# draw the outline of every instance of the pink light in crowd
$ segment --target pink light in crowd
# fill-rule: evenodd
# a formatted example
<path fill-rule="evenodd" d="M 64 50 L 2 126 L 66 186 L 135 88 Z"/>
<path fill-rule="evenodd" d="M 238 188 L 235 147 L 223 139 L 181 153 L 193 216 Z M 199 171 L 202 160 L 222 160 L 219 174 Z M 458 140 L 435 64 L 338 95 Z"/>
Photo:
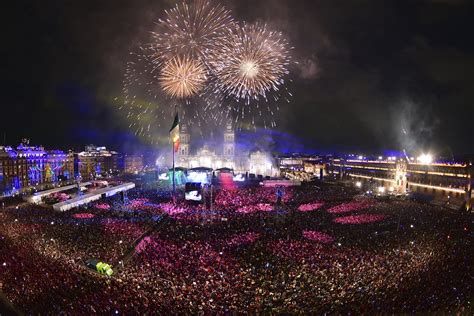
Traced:
<path fill-rule="evenodd" d="M 144 205 L 145 204 L 149 202 L 149 199 L 143 198 L 139 198 L 137 199 L 131 200 L 129 206 L 133 209 L 135 210 L 139 208 L 142 208 Z"/>
<path fill-rule="evenodd" d="M 236 189 L 236 185 L 235 185 L 232 174 L 228 173 L 221 173 L 219 176 L 219 180 L 221 184 L 221 185 L 224 189 L 231 190 Z"/>
<path fill-rule="evenodd" d="M 327 234 L 322 232 L 314 231 L 303 231 L 303 236 L 307 239 L 318 242 L 326 244 L 330 244 L 331 243 L 334 241 L 334 238 Z"/>
<path fill-rule="evenodd" d="M 106 203 L 97 203 L 95 207 L 100 210 L 108 210 L 110 209 L 110 205 Z"/>
<path fill-rule="evenodd" d="M 153 246 L 154 244 L 154 242 L 148 235 L 141 240 L 137 246 L 135 246 L 135 251 L 137 254 L 142 252 L 146 250 L 147 246 L 149 245 Z"/>
<path fill-rule="evenodd" d="M 161 209 L 169 215 L 172 215 L 183 214 L 190 210 L 185 207 L 178 205 L 180 204 L 175 204 L 171 202 L 167 202 L 169 203 L 162 203 L 159 205 Z"/>
<path fill-rule="evenodd" d="M 217 193 L 215 200 L 215 205 L 226 208 L 227 207 L 240 207 L 257 204 L 258 203 L 276 203 L 277 201 L 276 192 L 275 188 L 270 188 L 258 187 L 260 188 L 249 189 L 229 190 L 223 190 Z M 283 203 L 287 203 L 292 199 L 293 193 L 291 188 L 285 188 L 284 193 L 282 200 Z"/>
<path fill-rule="evenodd" d="M 316 210 L 317 210 L 323 206 L 325 204 L 322 202 L 316 202 L 312 203 L 302 204 L 298 207 L 298 211 L 305 212 Z"/>
<path fill-rule="evenodd" d="M 273 209 L 273 208 L 270 204 L 266 203 L 259 203 L 255 205 L 249 205 L 241 207 L 236 210 L 238 211 L 236 212 L 245 214 L 254 213 L 260 211 L 266 212 L 274 210 Z"/>
<path fill-rule="evenodd" d="M 335 224 L 336 223 L 345 224 L 361 224 L 378 222 L 383 220 L 388 216 L 384 215 L 363 214 L 359 215 L 357 215 L 341 217 L 334 219 Z"/>
<path fill-rule="evenodd" d="M 345 203 L 334 206 L 327 210 L 330 213 L 336 214 L 341 213 L 345 213 L 365 209 L 370 207 L 374 204 L 368 201 L 353 201 L 351 202 Z"/>
<path fill-rule="evenodd" d="M 259 233 L 251 232 L 235 235 L 226 241 L 226 245 L 229 246 L 240 246 L 242 245 L 254 243 L 260 236 L 260 234 Z"/>

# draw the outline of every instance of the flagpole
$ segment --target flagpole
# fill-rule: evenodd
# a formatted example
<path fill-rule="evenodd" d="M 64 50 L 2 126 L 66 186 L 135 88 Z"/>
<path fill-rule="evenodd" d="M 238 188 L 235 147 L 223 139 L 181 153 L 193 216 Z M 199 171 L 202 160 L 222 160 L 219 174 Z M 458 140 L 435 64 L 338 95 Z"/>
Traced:
<path fill-rule="evenodd" d="M 170 130 L 170 135 L 172 139 L 172 157 L 173 163 L 172 178 L 173 176 L 172 183 L 173 186 L 172 191 L 172 197 L 174 202 L 176 202 L 176 195 L 175 197 L 176 189 L 175 168 L 175 151 L 178 149 L 179 145 L 179 119 L 177 109 L 175 105 L 175 118 L 171 129 Z"/>
<path fill-rule="evenodd" d="M 172 143 L 172 150 L 173 166 L 173 170 L 172 174 L 173 178 L 173 196 L 173 201 L 175 201 L 175 186 L 176 188 L 175 179 L 175 152 L 174 143 Z"/>

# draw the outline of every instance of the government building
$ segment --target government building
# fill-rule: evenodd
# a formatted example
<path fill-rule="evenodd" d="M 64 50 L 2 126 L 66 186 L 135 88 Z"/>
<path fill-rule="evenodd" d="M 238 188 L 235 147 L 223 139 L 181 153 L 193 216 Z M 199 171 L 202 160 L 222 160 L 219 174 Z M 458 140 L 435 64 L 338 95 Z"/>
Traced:
<path fill-rule="evenodd" d="M 352 180 L 361 188 L 370 189 L 379 186 L 380 191 L 389 191 L 400 194 L 409 194 L 415 197 L 436 203 L 450 206 L 456 209 L 462 208 L 471 209 L 472 205 L 472 184 L 474 177 L 474 168 L 470 162 L 417 161 L 413 158 L 379 157 L 380 159 L 361 157 L 335 158 L 330 162 L 329 174 L 342 180 Z"/>
<path fill-rule="evenodd" d="M 4 192 L 20 193 L 33 187 L 40 188 L 53 184 L 60 183 L 66 183 L 74 181 L 74 157 L 72 152 L 66 152 L 59 150 L 46 150 L 41 146 L 31 146 L 28 139 L 23 139 L 21 144 L 15 148 L 8 146 L 0 146 L 0 195 Z"/>

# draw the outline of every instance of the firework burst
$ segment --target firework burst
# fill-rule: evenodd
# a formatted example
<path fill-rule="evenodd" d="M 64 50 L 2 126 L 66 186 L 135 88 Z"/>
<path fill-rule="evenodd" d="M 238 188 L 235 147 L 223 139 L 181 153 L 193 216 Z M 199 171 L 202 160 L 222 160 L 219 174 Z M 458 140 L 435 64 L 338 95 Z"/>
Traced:
<path fill-rule="evenodd" d="M 235 26 L 233 19 L 229 11 L 220 5 L 211 5 L 208 1 L 200 0 L 195 0 L 189 4 L 185 2 L 178 4 L 170 10 L 165 10 L 165 18 L 158 21 L 157 25 L 158 31 L 152 33 L 154 41 L 151 46 L 156 53 L 156 57 L 155 61 L 159 63 L 165 59 L 171 59 L 177 56 L 188 56 L 191 58 L 199 60 L 205 64 L 209 58 L 218 55 L 222 46 L 227 40 L 228 36 L 232 31 Z"/>
<path fill-rule="evenodd" d="M 215 106 L 214 99 L 206 97 L 198 93 L 199 89 L 205 86 L 206 81 L 201 75 L 205 75 L 204 66 L 198 62 L 189 59 L 177 58 L 170 61 L 157 69 L 152 59 L 149 47 L 140 47 L 137 51 L 130 54 L 130 58 L 127 64 L 123 85 L 123 97 L 118 97 L 114 99 L 128 124 L 129 128 L 133 130 L 135 134 L 145 141 L 154 144 L 162 144 L 168 141 L 167 137 L 162 137 L 162 127 L 167 125 L 173 118 L 177 109 L 181 114 L 183 122 L 200 126 L 209 121 L 215 121 Z"/>
<path fill-rule="evenodd" d="M 175 98 L 186 98 L 196 94 L 204 88 L 207 79 L 205 67 L 198 61 L 188 58 L 175 57 L 164 63 L 159 79 L 160 84 L 164 92 L 169 96 Z"/>
<path fill-rule="evenodd" d="M 259 24 L 250 25 L 244 24 L 243 27 L 232 34 L 224 46 L 223 51 L 219 59 L 211 61 L 215 69 L 217 84 L 218 88 L 227 94 L 239 99 L 249 100 L 253 99 L 257 100 L 261 97 L 266 99 L 269 92 L 277 92 L 284 81 L 283 77 L 288 74 L 288 67 L 290 60 L 288 52 L 288 45 L 286 41 L 280 33 L 268 30 L 267 26 Z"/>
<path fill-rule="evenodd" d="M 138 136 L 150 139 L 152 143 L 163 141 L 158 136 L 164 123 L 168 124 L 177 109 L 184 116 L 184 120 L 199 127 L 207 126 L 209 122 L 220 124 L 232 118 L 242 126 L 253 126 L 262 123 L 265 128 L 271 122 L 271 127 L 275 127 L 274 114 L 279 108 L 279 103 L 284 97 L 287 102 L 290 95 L 284 82 L 290 61 L 288 44 L 281 33 L 272 31 L 264 24 L 259 24 L 239 26 L 233 19 L 229 11 L 220 5 L 214 5 L 206 0 L 194 0 L 188 2 L 184 1 L 169 10 L 165 10 L 163 18 L 158 20 L 149 40 L 131 55 L 131 59 L 127 64 L 123 88 L 124 97 L 120 98 L 122 110 L 126 111 L 130 126 Z"/>

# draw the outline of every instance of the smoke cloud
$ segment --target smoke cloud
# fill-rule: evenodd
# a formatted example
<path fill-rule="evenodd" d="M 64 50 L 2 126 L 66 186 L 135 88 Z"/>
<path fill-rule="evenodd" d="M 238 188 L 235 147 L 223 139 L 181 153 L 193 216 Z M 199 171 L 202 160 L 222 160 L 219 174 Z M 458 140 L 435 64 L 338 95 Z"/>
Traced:
<path fill-rule="evenodd" d="M 310 57 L 312 58 L 308 58 L 304 60 L 298 64 L 300 78 L 308 80 L 317 78 L 320 72 L 320 68 L 319 65 L 315 56 Z"/>
<path fill-rule="evenodd" d="M 405 150 L 407 153 L 413 155 L 428 150 L 433 140 L 434 133 L 440 121 L 434 114 L 430 106 L 422 106 L 410 99 L 403 99 L 392 108 L 393 116 L 394 120 L 393 125 L 396 132 L 398 142 L 402 150 Z"/>

